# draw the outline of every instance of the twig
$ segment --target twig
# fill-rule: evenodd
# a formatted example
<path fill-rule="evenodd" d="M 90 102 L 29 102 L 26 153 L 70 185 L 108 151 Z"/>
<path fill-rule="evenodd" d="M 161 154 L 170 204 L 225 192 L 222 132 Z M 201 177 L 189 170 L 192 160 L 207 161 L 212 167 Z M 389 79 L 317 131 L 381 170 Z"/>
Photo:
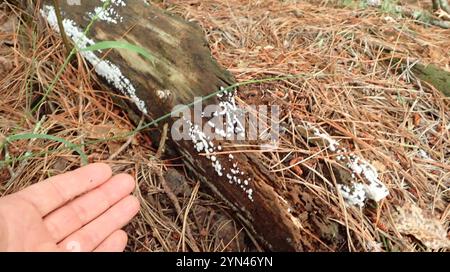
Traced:
<path fill-rule="evenodd" d="M 183 221 L 182 234 L 184 234 L 186 229 L 186 232 L 188 236 L 191 241 L 196 241 L 191 239 L 193 239 L 190 229 L 190 227 L 188 221 L 188 217 L 189 211 L 190 211 L 195 200 L 195 196 L 197 195 L 200 185 L 200 181 L 199 183 L 198 181 L 192 192 L 191 197 L 186 208 L 183 218 Z M 186 252 L 185 245 L 185 237 L 186 236 L 182 235 L 182 251 Z"/>
<path fill-rule="evenodd" d="M 162 186 L 164 190 L 174 206 L 176 210 L 178 215 L 182 215 L 182 209 L 178 201 L 178 199 L 174 193 L 171 188 L 167 183 L 167 182 L 162 174 L 160 169 L 155 169 L 155 167 L 151 167 L 156 170 L 156 174 L 157 174 L 160 180 Z M 186 234 L 190 240 L 192 242 L 196 241 L 193 236 L 189 224 L 186 224 Z M 190 245 L 191 249 L 195 252 L 200 252 L 200 250 L 195 243 L 190 243 Z"/>
<path fill-rule="evenodd" d="M 164 124 L 158 149 L 156 153 L 155 158 L 160 159 L 164 151 L 165 145 L 165 143 L 167 139 L 168 127 L 168 123 Z"/>
<path fill-rule="evenodd" d="M 69 55 L 72 50 L 72 47 L 67 37 L 64 27 L 61 15 L 61 10 L 59 2 L 59 0 L 52 0 L 54 6 L 57 19 L 58 26 L 60 30 L 60 34 L 62 38 L 63 42 L 65 46 L 67 55 Z"/>

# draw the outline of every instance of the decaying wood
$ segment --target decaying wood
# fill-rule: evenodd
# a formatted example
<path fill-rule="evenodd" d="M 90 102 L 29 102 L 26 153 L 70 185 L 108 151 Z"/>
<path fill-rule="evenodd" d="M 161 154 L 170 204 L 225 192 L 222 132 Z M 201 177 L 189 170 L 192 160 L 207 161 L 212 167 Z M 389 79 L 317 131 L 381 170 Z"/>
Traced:
<path fill-rule="evenodd" d="M 412 7 L 404 5 L 400 5 L 392 4 L 392 11 L 403 15 L 406 17 L 416 20 L 425 24 L 433 25 L 439 27 L 446 29 L 450 29 L 450 22 L 446 21 L 448 14 L 447 15 L 448 9 L 448 4 L 447 0 L 432 0 L 433 10 L 435 10 L 436 16 L 430 12 L 426 10 Z M 377 7 L 382 7 L 382 1 L 375 2 L 371 5 Z"/>
<path fill-rule="evenodd" d="M 170 112 L 174 105 L 192 103 L 195 97 L 203 97 L 221 88 L 232 85 L 234 81 L 231 75 L 217 64 L 212 58 L 202 31 L 194 25 L 169 14 L 143 1 L 127 1 L 127 5 L 114 7 L 120 18 L 117 24 L 104 21 L 97 21 L 88 36 L 96 42 L 103 41 L 123 41 L 144 48 L 156 58 L 153 62 L 146 59 L 132 51 L 124 49 L 105 50 L 97 54 L 120 68 L 123 75 L 131 81 L 135 88 L 137 97 L 144 102 L 148 111 L 147 120 L 152 120 Z M 234 161 L 228 161 L 228 152 L 237 151 L 230 143 L 222 142 L 225 154 L 218 154 L 216 158 L 221 159 L 223 167 L 230 169 L 234 163 L 238 163 L 241 169 L 251 180 L 249 186 L 253 191 L 253 202 L 238 186 L 230 184 L 226 176 L 219 176 L 211 165 L 211 161 L 195 150 L 192 141 L 173 141 L 169 144 L 183 155 L 183 160 L 195 176 L 211 189 L 214 194 L 231 208 L 235 215 L 267 250 L 284 251 L 318 250 L 326 248 L 321 244 L 317 245 L 311 242 L 311 233 L 303 228 L 300 222 L 289 213 L 287 204 L 274 187 L 276 179 L 253 155 L 240 152 L 234 152 Z M 70 19 L 81 29 L 85 29 L 89 22 L 90 14 L 103 3 L 99 1 L 82 1 L 82 5 L 67 5 L 68 1 L 60 1 L 64 19 Z M 135 104 L 128 100 L 123 100 L 131 118 L 138 122 L 142 113 Z M 160 91 L 170 90 L 170 98 L 161 98 Z M 217 104 L 217 97 L 203 102 L 207 104 Z M 53 1 L 44 1 L 44 5 L 51 5 Z M 299 200 L 299 209 L 308 210 L 301 207 L 303 202 Z M 114 91 L 118 91 L 114 86 L 110 86 Z M 169 124 L 174 120 L 168 120 Z"/>
<path fill-rule="evenodd" d="M 410 55 L 407 49 L 400 46 L 394 48 L 389 44 L 381 40 L 371 37 L 357 37 L 357 41 L 363 42 L 391 54 L 391 58 L 386 61 L 388 65 L 399 67 L 402 73 L 405 69 L 409 69 L 413 76 L 434 86 L 439 91 L 449 98 L 450 95 L 450 72 L 433 64 L 424 64 L 411 58 L 408 59 L 407 55 Z"/>
<path fill-rule="evenodd" d="M 433 64 L 425 65 L 419 63 L 414 66 L 412 70 L 415 76 L 428 83 L 432 85 L 438 90 L 442 92 L 445 96 L 450 97 L 450 73 L 444 70 Z"/>

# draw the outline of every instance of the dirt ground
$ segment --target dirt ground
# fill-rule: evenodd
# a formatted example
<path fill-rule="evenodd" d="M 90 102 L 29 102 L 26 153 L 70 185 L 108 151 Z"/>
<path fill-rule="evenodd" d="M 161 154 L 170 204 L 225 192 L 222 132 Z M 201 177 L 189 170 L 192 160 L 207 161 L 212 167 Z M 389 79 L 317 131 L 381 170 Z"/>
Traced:
<path fill-rule="evenodd" d="M 310 234 L 304 238 L 321 251 L 440 251 L 449 249 L 450 186 L 450 100 L 431 84 L 418 79 L 408 65 L 402 66 L 393 60 L 399 57 L 412 63 L 433 64 L 450 73 L 450 29 L 427 25 L 381 8 L 349 5 L 347 1 L 317 1 L 169 0 L 156 3 L 162 8 L 202 27 L 214 57 L 241 82 L 253 79 L 296 74 L 325 74 L 320 78 L 277 81 L 242 88 L 238 93 L 240 104 L 275 103 L 282 106 L 282 127 L 286 128 L 277 150 L 257 152 L 268 169 L 277 175 L 286 192 L 280 192 L 292 206 L 293 214 Z M 179 157 L 156 158 L 151 139 L 143 131 L 131 137 L 92 144 L 83 144 L 132 131 L 134 126 L 113 100 L 97 77 L 79 56 L 67 67 L 46 102 L 34 112 L 33 107 L 40 100 L 64 61 L 64 49 L 60 37 L 48 28 L 43 21 L 26 15 L 38 14 L 31 8 L 26 10 L 4 1 L 0 9 L 0 144 L 7 136 L 23 133 L 48 134 L 82 146 L 90 162 L 101 161 L 109 163 L 116 172 L 128 172 L 136 178 L 138 185 L 135 194 L 141 200 L 142 212 L 125 228 L 131 238 L 127 251 L 259 251 L 264 250 L 238 221 L 224 203 L 219 202 L 194 178 L 188 175 Z M 336 190 L 332 177 L 327 177 L 327 166 L 335 161 L 335 157 L 319 146 L 313 146 L 303 139 L 299 126 L 305 121 L 317 125 L 349 150 L 371 163 L 390 192 L 389 196 L 378 203 L 368 201 L 364 207 L 348 206 Z M 80 166 L 80 157 L 62 143 L 49 140 L 33 139 L 15 141 L 0 149 L 0 195 L 8 194 L 46 178 Z M 428 1 L 403 1 L 421 8 L 429 8 Z M 305 211 L 296 209 L 296 202 L 306 203 L 309 208 Z M 176 195 L 176 200 L 168 196 L 167 187 Z"/>

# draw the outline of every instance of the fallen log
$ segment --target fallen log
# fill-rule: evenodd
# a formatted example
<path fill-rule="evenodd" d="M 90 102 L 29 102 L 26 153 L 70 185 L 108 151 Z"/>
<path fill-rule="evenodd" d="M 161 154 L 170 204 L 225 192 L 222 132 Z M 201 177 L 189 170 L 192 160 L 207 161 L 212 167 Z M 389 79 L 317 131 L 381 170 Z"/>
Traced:
<path fill-rule="evenodd" d="M 450 97 L 450 72 L 444 70 L 436 65 L 432 64 L 424 65 L 419 63 L 412 67 L 411 69 L 414 74 L 420 79 L 434 86 L 438 90 L 442 92 L 445 96 Z"/>
<path fill-rule="evenodd" d="M 143 114 L 148 122 L 173 111 L 174 106 L 179 104 L 186 105 L 191 103 L 198 97 L 205 97 L 219 90 L 233 85 L 235 81 L 231 75 L 214 61 L 208 48 L 201 29 L 193 24 L 171 15 L 144 1 L 111 1 L 109 6 L 105 5 L 106 1 L 82 1 L 80 5 L 72 5 L 75 1 L 60 1 L 64 31 L 75 45 L 81 49 L 102 41 L 122 41 L 144 49 L 152 55 L 152 60 L 146 58 L 134 51 L 123 48 L 115 48 L 110 50 L 84 51 L 80 52 L 113 91 L 128 96 L 123 100 L 124 108 L 137 124 Z M 209 187 L 219 200 L 224 201 L 233 211 L 235 216 L 257 239 L 265 249 L 276 251 L 305 251 L 330 249 L 319 240 L 320 235 L 310 234 L 319 227 L 312 226 L 306 230 L 298 218 L 294 218 L 286 201 L 280 193 L 280 189 L 275 176 L 266 169 L 256 156 L 238 151 L 230 141 L 209 139 L 205 143 L 200 131 L 195 129 L 198 119 L 190 124 L 190 140 L 170 140 L 171 147 L 181 154 L 186 165 L 196 177 Z M 44 1 L 40 12 L 52 28 L 59 29 L 52 1 Z M 301 202 L 302 196 L 293 192 L 287 192 L 299 199 L 296 205 L 297 210 L 306 211 L 317 208 L 314 212 L 320 214 L 321 210 L 313 204 Z M 83 33 L 96 13 L 98 20 L 87 35 Z M 203 102 L 203 106 L 220 103 L 219 97 L 214 96 Z M 160 129 L 167 122 L 170 128 L 179 119 L 169 118 L 159 123 Z M 327 224 L 326 219 L 318 218 L 311 220 L 319 225 Z"/>
<path fill-rule="evenodd" d="M 393 48 L 387 43 L 383 42 L 383 41 L 373 37 L 357 37 L 358 41 L 366 43 L 390 54 L 391 54 L 391 58 L 385 61 L 386 65 L 398 68 L 399 72 L 405 72 L 405 70 L 409 69 L 413 76 L 432 85 L 445 96 L 450 97 L 450 72 L 434 64 L 425 64 L 415 59 L 407 57 L 410 54 L 406 48 Z"/>

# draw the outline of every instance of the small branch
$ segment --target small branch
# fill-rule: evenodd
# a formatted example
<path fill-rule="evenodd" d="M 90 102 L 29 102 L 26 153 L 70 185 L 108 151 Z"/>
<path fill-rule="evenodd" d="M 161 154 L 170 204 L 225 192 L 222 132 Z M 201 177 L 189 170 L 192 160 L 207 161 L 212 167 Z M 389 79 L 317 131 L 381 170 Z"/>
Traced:
<path fill-rule="evenodd" d="M 59 0 L 52 0 L 52 1 L 54 5 L 58 25 L 60 30 L 60 34 L 62 38 L 64 45 L 65 46 L 67 55 L 69 55 L 72 50 L 72 48 L 71 44 L 68 39 L 65 31 L 61 14 L 61 10 L 59 2 Z"/>
<path fill-rule="evenodd" d="M 152 167 L 155 171 L 158 177 L 165 192 L 171 201 L 178 215 L 178 217 L 181 221 L 182 209 L 175 194 L 167 183 L 160 169 L 156 169 L 155 167 Z M 200 252 L 200 250 L 195 243 L 196 240 L 194 238 L 189 224 L 187 223 L 185 224 L 186 234 L 187 236 L 191 242 L 190 244 L 189 242 L 191 249 L 195 252 Z"/>
<path fill-rule="evenodd" d="M 160 159 L 164 151 L 165 145 L 167 138 L 168 129 L 168 125 L 167 123 L 163 126 L 163 130 L 162 132 L 160 141 L 158 149 L 156 153 L 155 158 Z"/>

